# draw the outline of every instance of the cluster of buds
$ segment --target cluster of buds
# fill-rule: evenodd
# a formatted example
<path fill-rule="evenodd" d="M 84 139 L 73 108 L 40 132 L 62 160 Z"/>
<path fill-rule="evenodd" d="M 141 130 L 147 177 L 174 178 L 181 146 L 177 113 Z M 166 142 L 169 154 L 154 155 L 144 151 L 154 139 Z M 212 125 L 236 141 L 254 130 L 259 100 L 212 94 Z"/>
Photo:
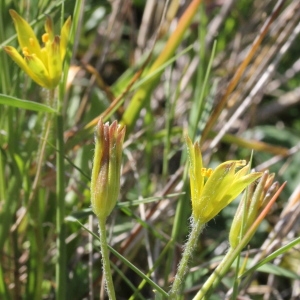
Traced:
<path fill-rule="evenodd" d="M 115 205 L 117 200 L 120 188 L 120 174 L 122 155 L 122 149 L 125 132 L 125 127 L 119 124 L 115 121 L 110 125 L 107 123 L 103 123 L 102 119 L 100 119 L 96 127 L 95 136 L 95 150 L 91 182 L 91 201 L 93 210 L 98 218 L 104 220 L 109 216 Z"/>
<path fill-rule="evenodd" d="M 229 238 L 230 245 L 233 249 L 238 245 L 240 241 L 253 224 L 253 223 L 257 218 L 260 213 L 265 207 L 278 189 L 278 183 L 273 181 L 276 174 L 270 174 L 266 171 L 262 176 L 258 184 L 258 185 L 253 184 L 249 185 L 248 189 L 239 205 L 232 223 L 230 231 Z M 249 240 L 251 237 L 249 235 Z M 254 234 L 254 230 L 252 234 Z"/>
<path fill-rule="evenodd" d="M 190 179 L 191 196 L 192 206 L 192 214 L 195 221 L 198 221 L 203 224 L 206 223 L 213 218 L 225 207 L 229 204 L 250 184 L 260 177 L 263 174 L 259 172 L 249 173 L 250 166 L 243 160 L 237 160 L 227 161 L 217 166 L 215 170 L 207 169 L 203 168 L 201 152 L 199 143 L 197 141 L 193 144 L 189 137 L 186 137 L 186 141 L 190 163 L 189 171 Z M 205 181 L 205 177 L 209 178 Z"/>
<path fill-rule="evenodd" d="M 4 49 L 23 71 L 29 75 L 36 83 L 45 88 L 52 89 L 56 87 L 60 80 L 62 72 L 62 64 L 66 53 L 67 45 L 71 24 L 71 17 L 68 18 L 62 27 L 60 37 L 54 34 L 52 19 L 47 15 L 46 20 L 45 29 L 46 33 L 41 37 L 45 47 L 41 47 L 37 38 L 33 30 L 26 20 L 21 17 L 16 11 L 10 10 L 9 12 L 13 20 L 16 30 L 19 44 L 22 50 L 23 56 L 13 47 L 9 46 L 4 47 Z"/>

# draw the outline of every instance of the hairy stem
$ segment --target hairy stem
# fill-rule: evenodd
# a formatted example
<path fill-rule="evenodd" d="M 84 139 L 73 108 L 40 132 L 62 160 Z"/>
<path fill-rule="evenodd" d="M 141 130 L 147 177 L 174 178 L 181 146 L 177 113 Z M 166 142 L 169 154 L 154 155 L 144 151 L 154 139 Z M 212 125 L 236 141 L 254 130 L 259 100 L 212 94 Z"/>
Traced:
<path fill-rule="evenodd" d="M 189 261 L 191 258 L 196 245 L 198 240 L 198 238 L 203 228 L 204 224 L 198 221 L 193 221 L 192 228 L 187 242 L 185 245 L 183 254 L 179 265 L 178 268 L 176 276 L 169 294 L 169 299 L 176 299 L 180 298 L 180 297 L 183 287 L 185 276 L 188 270 L 188 265 Z"/>
<path fill-rule="evenodd" d="M 106 219 L 100 218 L 98 219 L 99 223 L 100 244 L 101 249 L 103 268 L 103 272 L 108 296 L 110 300 L 114 300 L 116 299 L 115 294 L 110 266 L 109 253 L 107 245 L 106 229 L 105 222 L 106 224 Z"/>

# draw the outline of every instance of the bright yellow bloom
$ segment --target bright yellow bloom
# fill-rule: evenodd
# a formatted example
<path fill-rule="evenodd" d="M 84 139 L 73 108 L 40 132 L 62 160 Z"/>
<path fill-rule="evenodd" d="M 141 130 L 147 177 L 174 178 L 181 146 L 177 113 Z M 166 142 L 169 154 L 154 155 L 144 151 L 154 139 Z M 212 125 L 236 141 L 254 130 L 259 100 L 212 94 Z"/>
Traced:
<path fill-rule="evenodd" d="M 188 136 L 186 140 L 190 162 L 190 166 L 189 170 L 191 191 L 192 211 L 194 219 L 204 224 L 213 218 L 225 207 L 229 204 L 251 183 L 263 174 L 259 172 L 249 174 L 249 164 L 246 165 L 246 161 L 242 160 L 237 160 L 227 161 L 221 164 L 213 171 L 210 169 L 203 168 L 201 152 L 199 143 L 197 142 L 193 144 Z M 209 176 L 206 182 L 203 178 Z M 240 167 L 244 167 L 239 170 L 236 170 Z"/>
<path fill-rule="evenodd" d="M 46 33 L 41 37 L 45 47 L 41 47 L 33 30 L 26 20 L 21 17 L 15 10 L 8 10 L 13 20 L 17 33 L 18 41 L 23 53 L 23 58 L 14 47 L 8 46 L 4 47 L 4 49 L 17 64 L 24 71 L 39 85 L 48 89 L 52 89 L 56 87 L 60 80 L 62 72 L 62 64 L 65 56 L 68 38 L 71 25 L 71 17 L 68 18 L 62 28 L 60 37 L 55 35 L 53 29 L 53 24 L 51 18 L 47 16 L 45 27 Z"/>
<path fill-rule="evenodd" d="M 99 219 L 106 219 L 110 214 L 116 203 L 120 188 L 120 173 L 122 154 L 122 149 L 125 132 L 125 127 L 120 125 L 115 121 L 110 125 L 107 123 L 104 124 L 101 119 L 96 127 L 95 138 L 95 151 L 91 182 L 91 201 L 93 210 Z"/>

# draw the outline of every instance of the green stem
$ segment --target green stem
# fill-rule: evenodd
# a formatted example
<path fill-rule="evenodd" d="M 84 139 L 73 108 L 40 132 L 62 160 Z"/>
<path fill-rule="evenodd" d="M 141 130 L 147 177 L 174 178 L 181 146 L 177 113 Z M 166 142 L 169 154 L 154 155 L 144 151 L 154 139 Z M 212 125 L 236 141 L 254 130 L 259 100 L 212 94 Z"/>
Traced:
<path fill-rule="evenodd" d="M 109 253 L 107 245 L 106 230 L 106 219 L 99 218 L 98 220 L 99 224 L 100 244 L 101 252 L 102 255 L 103 271 L 104 276 L 106 285 L 107 293 L 110 300 L 114 300 L 116 299 L 115 294 L 110 266 Z"/>
<path fill-rule="evenodd" d="M 44 271 L 44 248 L 43 225 L 43 221 L 41 217 L 44 212 L 41 206 L 41 202 L 45 199 L 39 198 L 37 201 L 36 205 L 35 209 L 32 213 L 34 220 L 33 228 L 34 240 L 32 248 L 33 248 L 32 259 L 35 265 L 35 277 L 34 298 L 32 299 L 38 300 L 43 298 L 42 295 L 43 291 L 42 290 Z"/>
<path fill-rule="evenodd" d="M 65 233 L 65 225 L 64 221 L 65 215 L 65 188 L 64 165 L 64 134 L 63 117 L 60 113 L 56 117 L 57 126 L 56 143 L 57 150 L 56 163 L 57 170 L 56 177 L 57 182 L 56 189 L 57 200 L 56 215 L 57 248 L 58 256 L 56 264 L 56 299 L 62 300 L 66 299 L 66 256 Z"/>
<path fill-rule="evenodd" d="M 226 255 L 224 257 L 221 262 L 211 275 L 204 284 L 201 289 L 192 300 L 209 299 L 209 295 L 212 288 L 214 286 L 223 278 L 224 274 L 228 269 L 232 263 L 236 256 L 233 253 L 235 249 L 231 248 L 230 248 Z"/>
<path fill-rule="evenodd" d="M 229 250 L 219 265 L 208 279 L 204 284 L 201 289 L 192 300 L 202 300 L 200 299 L 209 300 L 209 295 L 218 285 L 224 276 L 231 266 L 234 261 L 240 254 L 243 248 L 245 248 L 254 234 L 260 224 L 270 210 L 272 206 L 285 186 L 285 182 L 277 191 L 270 201 L 256 219 L 252 225 L 247 231 L 238 245 L 234 248 L 230 248 Z"/>
<path fill-rule="evenodd" d="M 5 299 L 9 300 L 11 299 L 10 295 L 8 291 L 8 289 L 5 283 L 5 279 L 3 278 L 5 278 L 4 273 L 2 266 L 2 264 L 0 264 L 0 293 L 1 299 Z"/>
<path fill-rule="evenodd" d="M 186 274 L 188 270 L 188 264 L 193 252 L 198 240 L 198 238 L 203 228 L 204 224 L 199 221 L 193 221 L 192 228 L 187 242 L 185 245 L 183 254 L 177 272 L 176 276 L 169 294 L 169 299 L 177 299 L 179 298 L 183 288 L 184 280 Z"/>

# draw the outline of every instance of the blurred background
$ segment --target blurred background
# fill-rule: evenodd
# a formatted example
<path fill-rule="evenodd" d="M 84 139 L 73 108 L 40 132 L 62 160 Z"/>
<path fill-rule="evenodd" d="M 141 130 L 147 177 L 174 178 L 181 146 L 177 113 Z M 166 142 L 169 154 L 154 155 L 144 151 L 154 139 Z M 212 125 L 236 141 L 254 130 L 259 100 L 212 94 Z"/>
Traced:
<path fill-rule="evenodd" d="M 67 272 L 67 299 L 104 299 L 99 242 L 78 223 L 76 219 L 97 234 L 97 223 L 91 211 L 89 187 L 94 145 L 94 120 L 101 115 L 106 120 L 117 120 L 127 125 L 127 134 L 124 145 L 120 200 L 108 222 L 109 244 L 150 278 L 167 291 L 172 281 L 188 231 L 191 211 L 188 179 L 186 171 L 186 151 L 184 136 L 187 132 L 194 141 L 201 140 L 204 165 L 213 168 L 224 160 L 239 159 L 249 160 L 253 150 L 252 166 L 258 171 L 267 170 L 276 173 L 275 180 L 281 183 L 287 180 L 287 185 L 249 245 L 248 254 L 253 258 L 262 251 L 262 246 L 274 233 L 276 243 L 265 247 L 271 252 L 299 235 L 300 165 L 300 37 L 300 1 L 251 0 L 207 0 L 196 7 L 195 14 L 183 31 L 176 47 L 168 55 L 166 60 L 155 68 L 155 62 L 170 46 L 169 42 L 192 1 L 126 0 L 82 0 L 79 6 L 77 1 L 28 1 L 0 0 L 0 67 L 0 93 L 45 104 L 47 93 L 25 75 L 1 48 L 7 45 L 18 47 L 14 26 L 8 11 L 13 8 L 31 24 L 39 39 L 44 32 L 45 14 L 54 19 L 56 34 L 60 32 L 61 22 L 76 11 L 78 18 L 74 27 L 74 38 L 68 50 L 67 59 L 70 63 L 63 105 L 65 150 L 65 180 Z M 0 104 L 0 266 L 0 290 L 3 299 L 55 299 L 55 267 L 56 253 L 55 210 L 56 170 L 55 125 L 50 133 L 42 170 L 42 178 L 33 203 L 28 206 L 28 198 L 36 170 L 37 146 L 41 137 L 44 114 Z M 200 238 L 186 283 L 183 299 L 192 299 L 228 247 L 228 232 L 239 201 L 237 199 L 206 226 Z M 299 249 L 293 248 L 241 286 L 240 299 L 300 299 Z M 148 283 L 137 289 L 143 279 L 113 254 L 111 258 L 115 270 L 113 275 L 117 299 L 154 299 L 153 289 Z M 234 278 L 233 271 L 222 282 L 210 299 L 226 299 Z M 24 210 L 29 210 L 20 223 L 15 224 Z"/>

